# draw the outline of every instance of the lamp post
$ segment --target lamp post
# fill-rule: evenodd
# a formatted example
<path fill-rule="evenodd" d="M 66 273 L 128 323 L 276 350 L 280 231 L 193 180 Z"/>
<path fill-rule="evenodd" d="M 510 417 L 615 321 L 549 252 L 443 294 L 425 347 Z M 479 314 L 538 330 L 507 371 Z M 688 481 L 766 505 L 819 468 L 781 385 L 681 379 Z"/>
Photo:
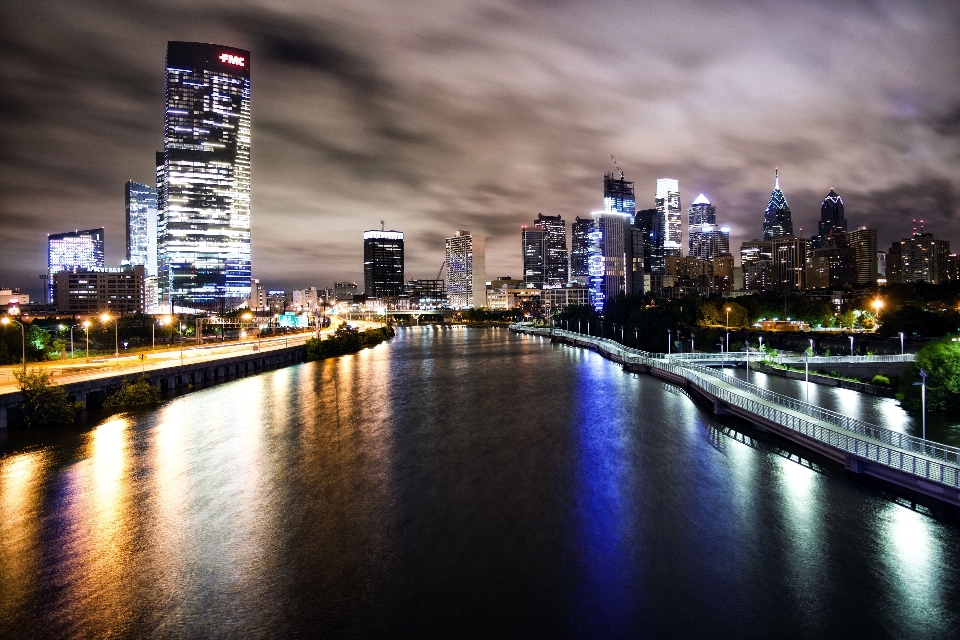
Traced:
<path fill-rule="evenodd" d="M 901 331 L 899 334 L 901 346 L 901 355 L 904 355 L 904 333 Z"/>
<path fill-rule="evenodd" d="M 183 360 L 183 337 L 184 325 L 182 321 L 177 322 L 179 326 L 180 342 L 180 363 L 182 367 L 184 363 Z"/>
<path fill-rule="evenodd" d="M 89 360 L 89 330 L 91 323 L 88 319 L 82 323 L 82 325 L 85 331 L 86 347 L 86 359 Z"/>
<path fill-rule="evenodd" d="M 4 316 L 0 321 L 4 326 L 12 322 L 20 326 L 21 330 L 22 346 L 22 367 L 25 372 L 25 332 L 24 325 L 17 321 L 12 319 L 8 316 Z"/>
<path fill-rule="evenodd" d="M 722 339 L 721 341 L 717 343 L 717 345 L 720 349 L 721 357 L 721 372 L 722 374 L 724 368 L 725 368 L 724 345 Z"/>
<path fill-rule="evenodd" d="M 118 361 L 119 357 L 118 327 L 118 319 L 114 320 L 115 328 L 115 357 Z M 106 324 L 112 319 L 109 313 L 105 313 L 100 316 L 101 321 Z"/>
<path fill-rule="evenodd" d="M 729 352 L 729 348 L 730 334 L 729 329 L 726 333 L 726 351 Z"/>
<path fill-rule="evenodd" d="M 750 349 L 749 341 L 745 341 L 746 363 L 746 381 L 749 382 L 749 347 Z"/>
<path fill-rule="evenodd" d="M 690 337 L 691 347 L 691 353 L 692 355 L 695 351 L 694 340 L 694 335 L 692 332 Z"/>
<path fill-rule="evenodd" d="M 639 350 L 638 330 L 638 328 L 635 328 L 635 345 L 637 350 Z"/>
<path fill-rule="evenodd" d="M 668 350 L 667 354 L 670 355 L 672 352 L 672 329 L 668 329 Z"/>
<path fill-rule="evenodd" d="M 852 358 L 854 355 L 854 337 L 850 335 L 850 354 Z"/>
<path fill-rule="evenodd" d="M 921 386 L 922 417 L 922 436 L 923 440 L 926 440 L 926 411 L 925 407 L 926 389 L 926 380 L 928 375 L 925 370 L 921 369 L 919 373 L 923 381 L 918 383 L 913 383 L 914 386 Z"/>
<path fill-rule="evenodd" d="M 880 312 L 883 306 L 883 302 L 879 297 L 872 302 L 872 306 L 874 307 L 876 314 L 877 324 L 879 324 Z"/>
<path fill-rule="evenodd" d="M 729 328 L 729 316 L 731 309 L 728 305 L 725 309 L 726 315 L 726 327 Z"/>
<path fill-rule="evenodd" d="M 73 333 L 73 329 L 82 325 L 76 324 L 70 327 L 70 341 L 71 361 L 75 356 L 74 341 L 74 337 Z"/>

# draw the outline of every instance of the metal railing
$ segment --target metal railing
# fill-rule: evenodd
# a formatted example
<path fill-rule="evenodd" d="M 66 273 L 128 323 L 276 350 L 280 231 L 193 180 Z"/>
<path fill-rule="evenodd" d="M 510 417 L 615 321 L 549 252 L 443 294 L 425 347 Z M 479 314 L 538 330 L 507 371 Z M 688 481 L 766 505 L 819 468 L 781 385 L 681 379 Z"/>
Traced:
<path fill-rule="evenodd" d="M 613 340 L 593 337 L 563 330 L 553 330 L 552 334 L 595 345 L 600 351 L 616 356 L 625 362 L 651 366 L 686 379 L 720 400 L 786 427 L 829 446 L 896 469 L 960 489 L 960 448 L 940 444 L 887 429 L 777 393 L 696 363 L 626 347 Z M 549 329 L 535 331 L 542 335 L 550 335 Z M 529 327 L 517 327 L 518 331 L 529 331 Z"/>
<path fill-rule="evenodd" d="M 803 356 L 775 356 L 772 361 L 778 364 L 792 363 L 803 363 L 808 361 L 811 364 L 854 363 L 862 363 L 866 364 L 887 362 L 892 363 L 903 363 L 915 361 L 915 354 L 906 354 L 902 355 L 879 355 L 857 356 L 840 355 L 834 356 L 812 356 L 807 359 Z"/>

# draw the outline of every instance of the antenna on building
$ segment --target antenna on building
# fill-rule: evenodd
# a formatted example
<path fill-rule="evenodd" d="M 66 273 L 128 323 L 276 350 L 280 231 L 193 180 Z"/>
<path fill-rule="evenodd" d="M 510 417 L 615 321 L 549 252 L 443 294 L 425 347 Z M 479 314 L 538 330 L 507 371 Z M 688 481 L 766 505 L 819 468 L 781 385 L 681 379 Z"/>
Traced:
<path fill-rule="evenodd" d="M 922 235 L 924 232 L 924 223 L 922 219 L 920 221 L 920 234 Z"/>
<path fill-rule="evenodd" d="M 381 231 L 384 231 L 385 229 L 385 223 L 382 219 L 381 222 Z"/>
<path fill-rule="evenodd" d="M 611 159 L 615 167 L 619 173 L 620 175 L 620 179 L 623 180 L 624 178 L 624 173 L 620 166 L 618 164 L 613 155 L 610 155 Z"/>
<path fill-rule="evenodd" d="M 912 231 L 912 236 L 916 236 L 917 234 L 916 218 L 912 220 L 913 224 Z"/>
<path fill-rule="evenodd" d="M 779 184 L 778 167 L 775 167 L 775 189 L 778 190 L 780 189 Z"/>

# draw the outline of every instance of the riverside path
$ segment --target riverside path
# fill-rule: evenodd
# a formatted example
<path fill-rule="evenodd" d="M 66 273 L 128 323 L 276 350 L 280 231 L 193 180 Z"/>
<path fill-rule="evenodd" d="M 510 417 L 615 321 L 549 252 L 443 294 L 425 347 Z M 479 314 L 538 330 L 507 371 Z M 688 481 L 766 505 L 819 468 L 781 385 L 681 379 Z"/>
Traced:
<path fill-rule="evenodd" d="M 773 392 L 713 369 L 692 359 L 675 358 L 626 347 L 614 341 L 563 330 L 537 329 L 521 325 L 511 325 L 512 331 L 548 337 L 554 341 L 595 350 L 629 370 L 647 373 L 681 386 L 697 394 L 712 405 L 714 413 L 734 415 L 839 463 L 851 472 L 865 474 L 960 507 L 960 449 L 897 432 Z"/>

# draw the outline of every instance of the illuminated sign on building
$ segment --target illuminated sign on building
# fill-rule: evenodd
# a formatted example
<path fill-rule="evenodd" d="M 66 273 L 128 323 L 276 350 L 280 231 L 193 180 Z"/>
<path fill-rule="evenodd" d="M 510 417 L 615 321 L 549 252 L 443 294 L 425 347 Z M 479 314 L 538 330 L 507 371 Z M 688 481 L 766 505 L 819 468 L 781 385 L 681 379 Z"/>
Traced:
<path fill-rule="evenodd" d="M 222 53 L 219 57 L 220 61 L 229 64 L 242 67 L 245 66 L 245 57 L 226 53 Z"/>

